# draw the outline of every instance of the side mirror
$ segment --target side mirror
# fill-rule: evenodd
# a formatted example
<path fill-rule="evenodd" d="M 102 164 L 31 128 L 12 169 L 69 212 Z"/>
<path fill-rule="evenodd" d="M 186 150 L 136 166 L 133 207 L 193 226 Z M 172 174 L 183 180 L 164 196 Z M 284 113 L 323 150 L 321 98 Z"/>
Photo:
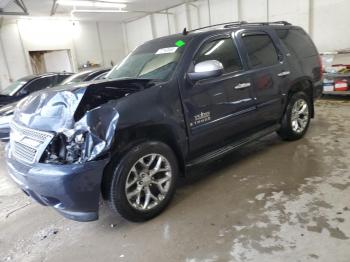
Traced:
<path fill-rule="evenodd" d="M 217 77 L 223 74 L 224 72 L 224 68 L 222 64 L 222 63 L 216 60 L 208 60 L 199 63 L 195 65 L 194 72 L 190 73 L 188 73 L 189 78 L 193 81 L 196 81 L 213 77 Z"/>
<path fill-rule="evenodd" d="M 27 90 L 23 89 L 18 92 L 18 96 L 27 96 L 29 93 Z"/>

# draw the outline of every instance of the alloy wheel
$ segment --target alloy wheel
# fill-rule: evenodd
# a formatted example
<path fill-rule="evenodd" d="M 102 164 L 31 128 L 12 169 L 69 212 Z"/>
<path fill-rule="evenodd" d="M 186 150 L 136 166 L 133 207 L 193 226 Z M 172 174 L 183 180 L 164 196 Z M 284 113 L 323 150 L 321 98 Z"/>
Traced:
<path fill-rule="evenodd" d="M 307 126 L 309 119 L 309 108 L 307 102 L 303 99 L 298 99 L 294 104 L 292 110 L 291 123 L 293 131 L 299 134 L 303 132 Z"/>
<path fill-rule="evenodd" d="M 126 180 L 125 191 L 128 202 L 131 206 L 140 211 L 147 211 L 152 209 L 159 205 L 166 197 L 172 182 L 172 172 L 170 163 L 165 157 L 159 154 L 149 154 L 136 161 L 129 172 Z"/>

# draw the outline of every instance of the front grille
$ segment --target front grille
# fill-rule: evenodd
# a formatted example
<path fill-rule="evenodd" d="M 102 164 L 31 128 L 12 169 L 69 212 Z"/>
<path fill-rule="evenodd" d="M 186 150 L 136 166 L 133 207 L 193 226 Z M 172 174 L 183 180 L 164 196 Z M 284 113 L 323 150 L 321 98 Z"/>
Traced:
<path fill-rule="evenodd" d="M 23 162 L 30 163 L 38 162 L 42 154 L 46 148 L 53 138 L 54 134 L 37 130 L 31 129 L 18 124 L 12 121 L 11 125 L 10 140 L 11 152 L 14 158 L 18 160 Z"/>
<path fill-rule="evenodd" d="M 20 143 L 16 142 L 14 144 L 14 148 L 13 153 L 16 158 L 22 159 L 26 161 L 27 162 L 34 162 L 34 161 L 37 151 L 36 149 L 30 147 Z"/>

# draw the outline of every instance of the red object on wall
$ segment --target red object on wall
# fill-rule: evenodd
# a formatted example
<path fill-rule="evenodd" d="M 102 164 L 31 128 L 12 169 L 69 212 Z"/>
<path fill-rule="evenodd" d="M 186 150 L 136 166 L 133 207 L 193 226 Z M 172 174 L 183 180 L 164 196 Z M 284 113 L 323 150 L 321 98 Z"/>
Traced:
<path fill-rule="evenodd" d="M 336 80 L 335 83 L 335 91 L 347 91 L 349 89 L 348 82 L 348 81 L 344 79 L 345 80 Z"/>

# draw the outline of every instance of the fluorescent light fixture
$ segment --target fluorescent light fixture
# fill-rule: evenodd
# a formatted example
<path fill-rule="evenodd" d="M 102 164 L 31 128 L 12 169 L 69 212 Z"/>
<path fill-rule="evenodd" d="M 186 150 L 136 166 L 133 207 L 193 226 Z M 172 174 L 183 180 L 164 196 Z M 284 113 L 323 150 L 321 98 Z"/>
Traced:
<path fill-rule="evenodd" d="M 113 9 L 103 10 L 105 9 L 75 9 L 77 10 L 73 10 L 72 9 L 71 14 L 78 13 L 125 13 L 129 12 L 127 10 Z"/>
<path fill-rule="evenodd" d="M 125 0 L 101 0 L 102 2 L 117 3 L 126 3 L 129 1 Z"/>
<path fill-rule="evenodd" d="M 83 1 L 71 0 L 58 0 L 57 3 L 57 4 L 61 5 L 70 6 L 77 6 L 94 7 L 111 8 L 115 8 L 119 9 L 127 7 L 125 6 L 127 5 L 122 3 L 108 2 L 103 2 L 91 1 L 87 1 L 81 0 Z"/>

